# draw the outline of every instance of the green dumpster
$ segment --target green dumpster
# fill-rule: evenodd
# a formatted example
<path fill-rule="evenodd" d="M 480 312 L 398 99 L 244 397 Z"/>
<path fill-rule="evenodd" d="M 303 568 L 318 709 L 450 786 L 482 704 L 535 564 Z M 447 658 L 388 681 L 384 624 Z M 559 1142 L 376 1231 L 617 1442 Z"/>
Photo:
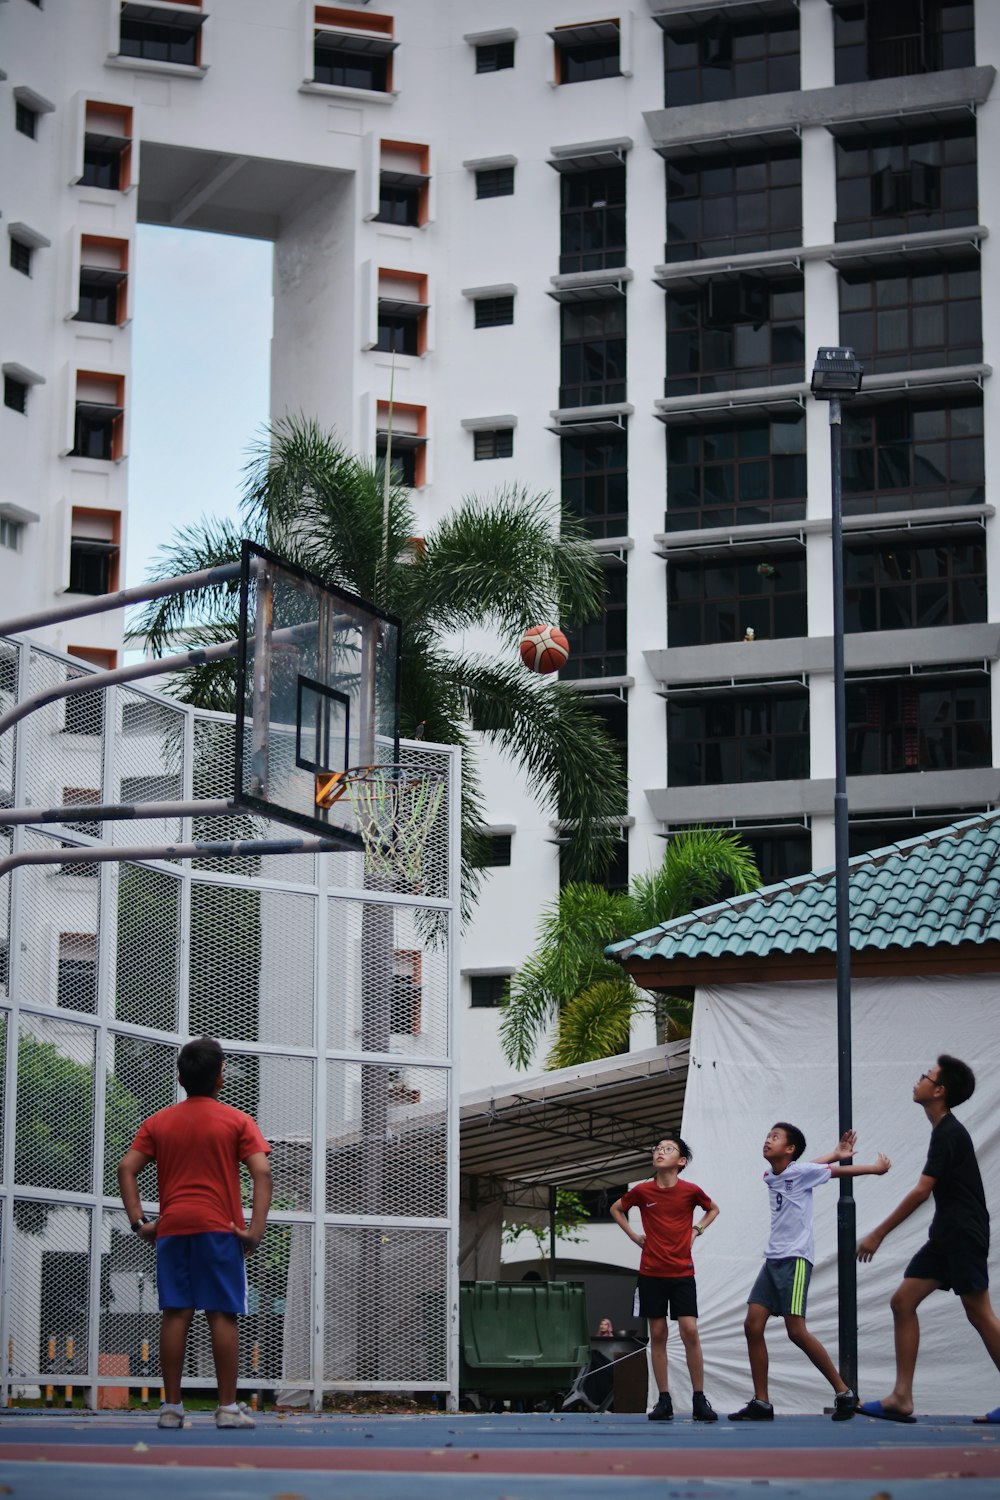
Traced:
<path fill-rule="evenodd" d="M 460 1337 L 459 1380 L 461 1389 L 497 1398 L 546 1399 L 566 1393 L 578 1371 L 590 1361 L 590 1348 L 584 1284 L 576 1282 L 526 1283 L 479 1281 L 460 1283 Z"/>

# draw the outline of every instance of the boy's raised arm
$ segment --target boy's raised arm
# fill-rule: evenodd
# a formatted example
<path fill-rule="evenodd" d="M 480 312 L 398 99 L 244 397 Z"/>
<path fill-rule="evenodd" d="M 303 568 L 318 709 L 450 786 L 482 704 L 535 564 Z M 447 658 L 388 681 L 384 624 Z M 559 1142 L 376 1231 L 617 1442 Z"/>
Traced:
<path fill-rule="evenodd" d="M 857 1177 L 865 1175 L 883 1175 L 891 1169 L 891 1162 L 889 1158 L 880 1152 L 873 1164 L 856 1164 L 845 1166 L 831 1166 L 831 1176 L 835 1178 L 852 1177 Z"/>
<path fill-rule="evenodd" d="M 838 1144 L 833 1151 L 813 1159 L 815 1164 L 824 1165 L 832 1165 L 851 1158 L 856 1148 L 857 1140 L 857 1132 L 850 1130 L 843 1134 Z"/>

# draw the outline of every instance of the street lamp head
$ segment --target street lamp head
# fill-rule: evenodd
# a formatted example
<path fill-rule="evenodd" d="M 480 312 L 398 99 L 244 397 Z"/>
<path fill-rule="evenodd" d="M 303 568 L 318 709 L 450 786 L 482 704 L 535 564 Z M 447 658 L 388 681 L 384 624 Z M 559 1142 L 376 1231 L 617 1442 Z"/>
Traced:
<path fill-rule="evenodd" d="M 811 389 L 814 396 L 821 400 L 848 400 L 859 392 L 865 368 L 855 356 L 853 349 L 842 347 L 819 347 L 811 379 Z"/>

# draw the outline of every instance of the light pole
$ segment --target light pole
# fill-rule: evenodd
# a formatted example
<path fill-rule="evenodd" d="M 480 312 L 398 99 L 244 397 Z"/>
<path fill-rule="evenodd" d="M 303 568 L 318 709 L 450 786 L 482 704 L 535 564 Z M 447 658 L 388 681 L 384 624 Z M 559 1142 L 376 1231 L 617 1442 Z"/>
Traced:
<path fill-rule="evenodd" d="M 853 398 L 860 390 L 864 369 L 849 347 L 820 347 L 810 381 L 814 397 L 829 403 L 831 455 L 831 518 L 834 674 L 835 782 L 834 812 L 835 830 L 836 952 L 839 1130 L 841 1135 L 852 1128 L 852 1053 L 848 822 L 845 701 L 841 443 L 842 402 Z M 852 1391 L 858 1390 L 858 1353 L 855 1204 L 851 1178 L 841 1178 L 838 1206 L 838 1321 L 840 1374 Z"/>

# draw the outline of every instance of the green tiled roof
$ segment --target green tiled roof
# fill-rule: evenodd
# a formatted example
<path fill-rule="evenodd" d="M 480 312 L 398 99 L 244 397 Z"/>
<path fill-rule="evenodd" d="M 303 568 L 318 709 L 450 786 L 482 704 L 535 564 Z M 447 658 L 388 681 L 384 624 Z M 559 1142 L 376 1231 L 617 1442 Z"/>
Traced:
<path fill-rule="evenodd" d="M 852 951 L 985 942 L 1000 939 L 1000 813 L 972 818 L 937 831 L 856 857 L 849 864 Z M 835 871 L 830 867 L 718 903 L 608 946 L 606 955 L 620 960 L 731 957 L 835 951 Z"/>

